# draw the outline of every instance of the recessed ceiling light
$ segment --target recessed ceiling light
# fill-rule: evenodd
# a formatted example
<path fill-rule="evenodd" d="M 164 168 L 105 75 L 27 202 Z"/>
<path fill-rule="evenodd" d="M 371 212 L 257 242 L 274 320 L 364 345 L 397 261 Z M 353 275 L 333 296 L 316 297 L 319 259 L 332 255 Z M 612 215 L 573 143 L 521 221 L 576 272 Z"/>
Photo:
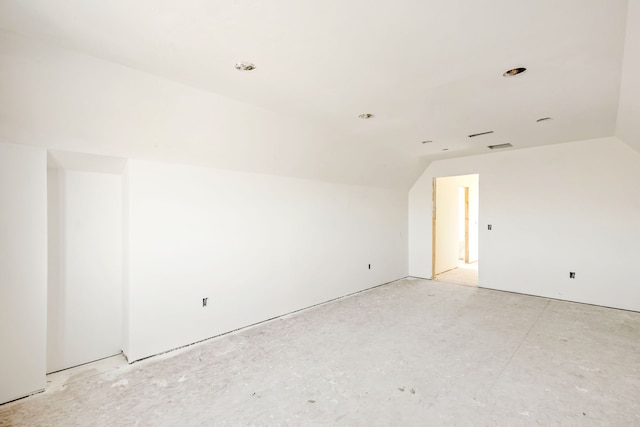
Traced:
<path fill-rule="evenodd" d="M 487 131 L 485 132 L 477 133 L 468 135 L 468 137 L 473 138 L 475 137 L 490 134 L 495 132 L 493 131 Z"/>
<path fill-rule="evenodd" d="M 509 148 L 512 147 L 512 144 L 508 143 L 504 143 L 504 144 L 491 145 L 487 147 L 492 150 L 499 149 Z"/>
<path fill-rule="evenodd" d="M 358 117 L 362 119 L 370 119 L 374 117 L 374 115 L 370 113 L 362 113 L 364 114 L 360 114 Z"/>
<path fill-rule="evenodd" d="M 432 140 L 425 140 L 420 143 L 424 144 L 432 143 Z"/>
<path fill-rule="evenodd" d="M 512 77 L 520 74 L 525 72 L 527 69 L 523 67 L 519 67 L 517 68 L 511 69 L 503 73 L 503 76 L 506 77 Z"/>
<path fill-rule="evenodd" d="M 256 65 L 250 62 L 244 62 L 240 61 L 242 62 L 237 62 L 234 66 L 235 69 L 241 71 L 251 71 L 256 69 Z"/>
<path fill-rule="evenodd" d="M 536 122 L 541 122 L 551 120 L 553 119 L 550 117 L 545 117 L 543 118 L 537 119 Z"/>

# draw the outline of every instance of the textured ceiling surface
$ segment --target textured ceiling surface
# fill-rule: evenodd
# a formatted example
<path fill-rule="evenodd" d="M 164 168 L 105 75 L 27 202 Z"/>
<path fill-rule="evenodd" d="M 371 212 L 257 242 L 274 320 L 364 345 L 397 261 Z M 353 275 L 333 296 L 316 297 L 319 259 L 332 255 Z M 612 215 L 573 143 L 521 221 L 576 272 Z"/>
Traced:
<path fill-rule="evenodd" d="M 272 0 L 167 1 L 0 0 L 0 136 L 3 140 L 91 153 L 156 159 L 354 183 L 408 187 L 431 160 L 489 152 L 488 145 L 511 143 L 514 149 L 615 135 L 619 110 L 629 110 L 619 96 L 624 67 L 633 68 L 637 55 L 625 51 L 625 36 L 636 33 L 627 28 L 627 0 L 542 0 L 531 2 L 496 0 L 400 0 L 396 1 L 328 0 L 320 2 Z M 238 60 L 256 63 L 256 70 L 244 73 L 233 69 Z M 527 67 L 526 73 L 505 79 L 502 72 L 515 67 Z M 636 77 L 625 76 L 626 85 L 634 89 Z M 373 113 L 372 120 L 358 119 L 361 113 Z M 494 133 L 473 138 L 467 135 L 487 131 Z"/>

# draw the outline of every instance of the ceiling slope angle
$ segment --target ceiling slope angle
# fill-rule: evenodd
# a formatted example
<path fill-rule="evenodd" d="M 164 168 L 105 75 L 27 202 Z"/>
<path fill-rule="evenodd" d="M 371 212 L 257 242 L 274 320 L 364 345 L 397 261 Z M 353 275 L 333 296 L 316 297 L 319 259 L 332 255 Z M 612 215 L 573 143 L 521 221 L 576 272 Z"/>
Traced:
<path fill-rule="evenodd" d="M 399 188 L 407 187 L 423 169 L 422 160 L 380 145 L 362 146 L 321 128 L 311 121 L 254 106 L 110 62 L 56 47 L 47 46 L 29 39 L 0 32 L 0 69 L 4 70 L 0 83 L 0 141 L 40 146 L 55 152 L 73 152 L 112 157 L 144 159 L 352 184 Z"/>
<path fill-rule="evenodd" d="M 313 3 L 278 0 L 263 3 L 250 0 L 134 2 L 121 0 L 105 2 L 3 0 L 0 4 L 0 61 L 6 76 L 0 84 L 0 136 L 25 143 L 41 143 L 47 135 L 61 149 L 119 156 L 147 157 L 228 168 L 362 184 L 408 187 L 431 160 L 490 152 L 489 146 L 511 143 L 514 149 L 609 136 L 622 128 L 617 116 L 627 17 L 627 1 L 585 2 L 581 0 L 521 2 L 498 0 L 452 2 L 445 0 L 399 1 L 329 0 Z M 502 76 L 507 70 L 527 67 L 526 73 Z M 236 69 L 240 62 L 254 65 L 250 72 Z M 494 133 L 470 139 L 468 135 L 490 130 Z M 359 120 L 359 114 L 373 114 L 369 120 Z M 554 120 L 536 122 L 546 116 Z"/>

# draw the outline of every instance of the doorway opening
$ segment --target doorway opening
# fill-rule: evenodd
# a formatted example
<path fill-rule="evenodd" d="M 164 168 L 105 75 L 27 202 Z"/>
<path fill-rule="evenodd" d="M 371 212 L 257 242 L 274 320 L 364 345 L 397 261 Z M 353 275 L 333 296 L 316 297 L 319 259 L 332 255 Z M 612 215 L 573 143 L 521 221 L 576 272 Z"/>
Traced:
<path fill-rule="evenodd" d="M 434 178 L 433 183 L 433 212 L 432 235 L 432 278 L 439 281 L 472 286 L 478 286 L 479 249 L 478 239 L 479 174 Z"/>

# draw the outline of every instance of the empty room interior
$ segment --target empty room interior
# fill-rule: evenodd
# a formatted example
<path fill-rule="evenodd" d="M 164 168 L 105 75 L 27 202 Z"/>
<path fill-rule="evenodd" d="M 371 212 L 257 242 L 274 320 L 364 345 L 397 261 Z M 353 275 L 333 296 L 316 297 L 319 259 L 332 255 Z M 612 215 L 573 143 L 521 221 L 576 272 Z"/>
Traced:
<path fill-rule="evenodd" d="M 640 276 L 633 268 L 640 253 L 640 0 L 583 0 L 514 2 L 505 0 L 289 1 L 163 1 L 0 0 L 0 426 L 233 425 L 640 425 Z"/>

